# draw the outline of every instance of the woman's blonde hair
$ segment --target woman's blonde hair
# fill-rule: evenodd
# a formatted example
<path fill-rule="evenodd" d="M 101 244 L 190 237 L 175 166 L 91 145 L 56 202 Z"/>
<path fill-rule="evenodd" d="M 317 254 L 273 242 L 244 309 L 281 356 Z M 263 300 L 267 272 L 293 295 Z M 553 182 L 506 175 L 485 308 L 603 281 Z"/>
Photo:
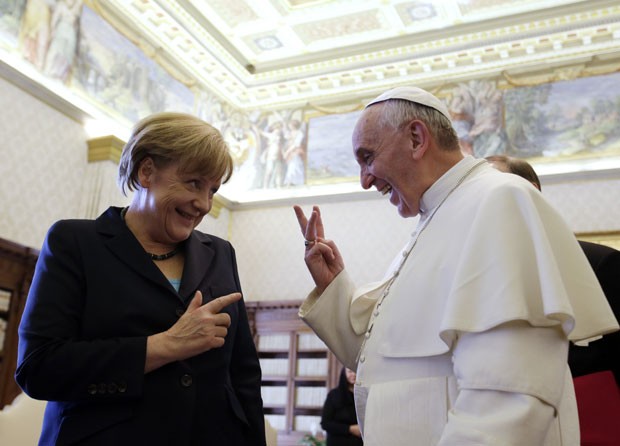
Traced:
<path fill-rule="evenodd" d="M 185 113 L 163 112 L 151 115 L 141 120 L 134 126 L 132 133 L 121 154 L 118 171 L 118 185 L 125 196 L 127 190 L 132 191 L 137 189 L 140 185 L 138 177 L 138 168 L 144 159 L 150 157 L 157 167 L 161 168 L 176 162 L 181 173 L 196 173 L 207 176 L 211 179 L 221 179 L 224 184 L 230 179 L 233 171 L 233 160 L 227 145 L 220 132 L 208 123 L 194 116 Z"/>

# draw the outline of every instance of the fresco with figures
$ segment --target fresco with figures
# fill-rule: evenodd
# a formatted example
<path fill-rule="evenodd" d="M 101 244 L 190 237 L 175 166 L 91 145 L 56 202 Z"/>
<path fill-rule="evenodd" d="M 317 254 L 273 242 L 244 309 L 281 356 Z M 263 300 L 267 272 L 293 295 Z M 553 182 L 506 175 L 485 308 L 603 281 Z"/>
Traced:
<path fill-rule="evenodd" d="M 96 106 L 113 115 L 132 123 L 149 114 L 160 111 L 178 111 L 196 114 L 220 130 L 228 142 L 235 161 L 236 173 L 227 187 L 240 190 L 288 188 L 306 184 L 306 153 L 307 127 L 303 110 L 282 110 L 275 112 L 245 112 L 234 109 L 221 101 L 211 92 L 195 87 L 189 88 L 150 58 L 141 49 L 81 0 L 0 0 L 0 44 L 3 50 L 20 57 L 43 75 L 60 84 L 59 88 L 86 98 Z"/>
<path fill-rule="evenodd" d="M 505 154 L 538 162 L 555 162 L 565 160 L 586 159 L 620 155 L 620 128 L 617 124 L 620 120 L 620 72 L 522 87 L 499 88 L 497 81 L 475 80 L 458 84 L 441 96 L 448 108 L 461 145 L 462 151 L 480 158 L 498 154 Z M 328 182 L 357 181 L 358 168 L 351 154 L 351 136 L 359 111 L 333 116 L 327 116 L 310 119 L 308 142 L 308 180 L 312 183 L 319 184 Z"/>

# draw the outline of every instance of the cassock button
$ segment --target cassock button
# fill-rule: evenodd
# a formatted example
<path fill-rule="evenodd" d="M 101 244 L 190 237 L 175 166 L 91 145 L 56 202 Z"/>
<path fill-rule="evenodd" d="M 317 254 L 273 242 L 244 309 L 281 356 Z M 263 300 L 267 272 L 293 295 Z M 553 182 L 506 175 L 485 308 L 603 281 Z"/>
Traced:
<path fill-rule="evenodd" d="M 363 354 L 360 358 L 360 362 L 363 362 L 361 363 L 365 362 L 365 357 Z"/>
<path fill-rule="evenodd" d="M 117 389 L 119 393 L 125 393 L 127 389 L 127 383 L 123 381 L 122 381 L 118 383 L 118 389 Z"/>
<path fill-rule="evenodd" d="M 97 392 L 97 385 L 95 384 L 89 384 L 87 388 L 87 392 L 91 395 L 95 395 Z"/>
<path fill-rule="evenodd" d="M 186 374 L 182 376 L 180 381 L 182 386 L 185 387 L 189 387 L 192 385 L 193 381 L 192 375 Z"/>
<path fill-rule="evenodd" d="M 115 394 L 118 390 L 118 386 L 116 383 L 112 382 L 108 384 L 107 388 L 107 392 L 110 394 Z"/>

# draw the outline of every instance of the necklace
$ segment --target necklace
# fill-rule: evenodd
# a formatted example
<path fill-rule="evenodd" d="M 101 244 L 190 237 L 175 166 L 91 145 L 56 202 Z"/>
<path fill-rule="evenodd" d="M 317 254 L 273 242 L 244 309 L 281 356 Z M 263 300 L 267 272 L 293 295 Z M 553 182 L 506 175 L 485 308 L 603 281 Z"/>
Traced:
<path fill-rule="evenodd" d="M 174 256 L 181 251 L 181 245 L 179 244 L 171 251 L 167 253 L 163 254 L 155 254 L 147 252 L 147 253 L 153 261 L 161 261 L 166 260 Z M 120 215 L 122 220 L 125 222 L 125 216 L 129 207 L 124 207 L 121 211 Z"/>
<path fill-rule="evenodd" d="M 389 293 L 392 286 L 416 244 L 419 237 L 429 224 L 436 212 L 453 192 L 459 187 L 472 172 L 480 166 L 486 163 L 486 160 L 481 160 L 472 166 L 460 177 L 456 183 L 448 192 L 439 203 L 423 221 L 419 230 L 415 231 L 412 237 L 414 237 L 408 249 L 403 252 L 402 258 L 398 266 L 385 286 L 381 296 L 375 306 L 372 317 L 357 355 L 356 363 L 364 362 L 364 352 L 367 340 L 370 336 L 376 319 L 379 315 L 379 310 Z"/>

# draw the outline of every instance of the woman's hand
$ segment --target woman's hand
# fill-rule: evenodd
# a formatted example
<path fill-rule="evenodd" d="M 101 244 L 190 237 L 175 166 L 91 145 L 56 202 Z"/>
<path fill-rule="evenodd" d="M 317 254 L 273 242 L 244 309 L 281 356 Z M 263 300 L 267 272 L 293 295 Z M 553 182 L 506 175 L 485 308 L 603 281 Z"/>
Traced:
<path fill-rule="evenodd" d="M 361 438 L 361 432 L 360 428 L 358 424 L 354 424 L 356 425 L 350 425 L 349 428 L 349 433 L 357 437 Z"/>
<path fill-rule="evenodd" d="M 332 281 L 344 268 L 344 261 L 337 247 L 333 241 L 324 239 L 324 229 L 319 207 L 314 205 L 309 219 L 306 217 L 301 207 L 296 205 L 294 208 L 300 228 L 306 242 L 306 248 L 304 260 L 317 287 L 319 293 L 322 293 L 325 289 Z"/>
<path fill-rule="evenodd" d="M 197 291 L 186 311 L 174 325 L 166 331 L 155 335 L 149 336 L 147 340 L 147 354 L 145 366 L 145 374 L 170 362 L 186 359 L 224 345 L 225 340 L 231 321 L 229 314 L 221 312 L 225 307 L 236 302 L 241 299 L 241 293 L 234 293 L 217 298 L 203 305 L 201 292 Z"/>

